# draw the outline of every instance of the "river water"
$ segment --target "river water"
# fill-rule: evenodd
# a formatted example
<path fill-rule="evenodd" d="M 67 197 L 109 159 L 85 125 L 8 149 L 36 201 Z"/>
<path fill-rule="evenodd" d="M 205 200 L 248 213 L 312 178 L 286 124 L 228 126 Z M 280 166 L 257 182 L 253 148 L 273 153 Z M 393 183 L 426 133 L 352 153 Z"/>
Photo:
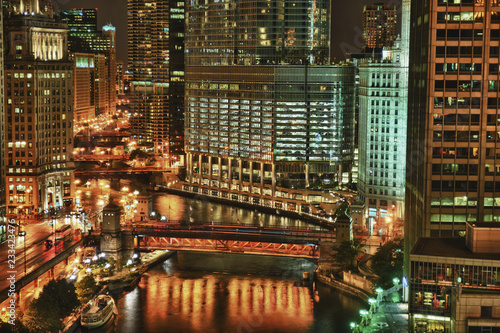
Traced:
<path fill-rule="evenodd" d="M 166 217 L 170 220 L 174 220 L 193 221 L 210 223 L 212 220 L 216 223 L 237 223 L 239 220 L 241 224 L 269 226 L 285 226 L 306 228 L 310 224 L 300 220 L 283 216 L 263 213 L 255 210 L 233 207 L 217 203 L 211 202 L 201 197 L 188 198 L 175 195 L 163 194 L 156 194 L 153 198 L 153 210 Z M 317 228 L 313 225 L 310 225 L 311 228 Z"/>
<path fill-rule="evenodd" d="M 314 264 L 304 259 L 297 258 L 232 254 L 212 254 L 192 252 L 179 252 L 171 258 L 149 270 L 134 290 L 114 295 L 116 301 L 118 313 L 106 326 L 91 332 L 138 332 L 142 333 L 167 332 L 199 332 L 208 333 L 273 332 L 278 333 L 327 332 L 340 333 L 349 332 L 349 322 L 359 320 L 359 309 L 363 307 L 362 301 L 318 283 L 302 281 L 302 272 L 312 272 L 315 268 Z"/>
<path fill-rule="evenodd" d="M 231 254 L 212 254 L 196 252 L 178 252 L 174 256 L 150 269 L 143 277 L 135 289 L 114 295 L 118 313 L 106 326 L 91 332 L 155 333 L 160 332 L 247 333 L 268 332 L 298 333 L 307 332 L 350 333 L 349 323 L 359 321 L 359 310 L 367 306 L 358 299 L 342 293 L 320 283 L 302 281 L 302 272 L 309 271 L 311 275 L 316 266 L 306 259 L 286 257 Z M 193 199 L 167 194 L 154 194 L 153 209 L 170 220 L 201 222 L 241 223 L 251 225 L 308 227 L 308 223 L 291 218 L 263 213 L 249 209 L 238 208 L 211 202 L 201 199 Z M 311 229 L 317 226 L 310 225 Z"/>

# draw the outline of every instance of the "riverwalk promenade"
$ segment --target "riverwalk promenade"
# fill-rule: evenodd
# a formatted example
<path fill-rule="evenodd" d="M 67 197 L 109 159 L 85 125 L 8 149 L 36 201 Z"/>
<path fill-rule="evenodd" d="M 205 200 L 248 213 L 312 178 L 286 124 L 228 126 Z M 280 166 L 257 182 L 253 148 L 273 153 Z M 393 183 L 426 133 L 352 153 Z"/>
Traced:
<path fill-rule="evenodd" d="M 396 303 L 392 301 L 385 301 L 380 303 L 379 307 L 372 317 L 368 326 L 363 327 L 362 332 L 365 333 L 408 333 L 408 303 L 401 303 L 403 302 Z"/>

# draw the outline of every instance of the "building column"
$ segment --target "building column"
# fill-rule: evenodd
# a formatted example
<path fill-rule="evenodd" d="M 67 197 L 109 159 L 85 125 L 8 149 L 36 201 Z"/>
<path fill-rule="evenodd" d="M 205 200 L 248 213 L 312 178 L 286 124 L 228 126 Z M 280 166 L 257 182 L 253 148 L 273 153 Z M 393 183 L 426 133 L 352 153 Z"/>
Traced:
<path fill-rule="evenodd" d="M 192 181 L 192 171 L 191 158 L 192 154 L 190 153 L 186 153 L 186 174 L 188 183 L 191 183 Z"/>
<path fill-rule="evenodd" d="M 202 157 L 201 153 L 198 157 L 199 173 L 198 172 L 199 176 L 199 185 L 202 185 L 203 181 L 201 180 L 203 179 L 202 174 L 203 174 L 202 167 Z"/>
<path fill-rule="evenodd" d="M 265 163 L 264 162 L 260 162 L 260 187 L 261 195 L 265 194 L 264 193 L 264 177 L 265 173 L 264 172 L 264 167 Z"/>
<path fill-rule="evenodd" d="M 249 164 L 249 177 L 250 187 L 249 191 L 251 195 L 253 192 L 253 161 L 250 161 Z"/>
<path fill-rule="evenodd" d="M 276 166 L 274 162 L 272 164 L 272 183 L 271 194 L 274 200 L 275 193 L 276 189 Z"/>
<path fill-rule="evenodd" d="M 208 173 L 209 183 L 209 187 L 212 187 L 212 156 L 208 156 L 208 169 L 209 167 Z"/>
<path fill-rule="evenodd" d="M 309 178 L 309 164 L 306 163 L 305 166 L 305 187 L 308 188 L 309 188 L 310 183 Z"/>
<path fill-rule="evenodd" d="M 229 187 L 229 191 L 233 190 L 232 189 L 232 158 L 230 157 L 228 157 L 228 177 Z"/>
<path fill-rule="evenodd" d="M 222 157 L 218 157 L 218 178 L 217 176 L 218 182 L 218 186 L 219 190 L 221 188 L 222 178 Z"/>
<path fill-rule="evenodd" d="M 242 161 L 240 158 L 238 161 L 239 183 L 238 181 L 239 186 L 239 188 L 238 186 L 240 193 L 242 190 L 242 181 L 243 183 L 242 174 Z"/>
<path fill-rule="evenodd" d="M 49 179 L 45 178 L 43 181 L 44 185 L 45 185 L 43 189 L 41 190 L 44 192 L 44 196 L 43 209 L 46 210 L 49 208 L 48 203 L 48 186 Z"/>

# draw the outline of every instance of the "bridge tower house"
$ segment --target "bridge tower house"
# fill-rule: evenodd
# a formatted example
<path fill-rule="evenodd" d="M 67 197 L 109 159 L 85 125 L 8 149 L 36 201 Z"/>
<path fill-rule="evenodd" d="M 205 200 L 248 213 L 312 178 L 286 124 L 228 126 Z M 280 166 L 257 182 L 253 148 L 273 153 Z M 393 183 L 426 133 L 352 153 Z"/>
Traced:
<path fill-rule="evenodd" d="M 335 221 L 336 229 L 336 244 L 340 244 L 345 241 L 352 241 L 353 239 L 352 219 L 345 209 L 337 218 L 336 223 Z"/>
<path fill-rule="evenodd" d="M 117 267 L 121 267 L 122 257 L 122 232 L 120 226 L 121 207 L 115 204 L 111 197 L 108 205 L 105 206 L 102 211 L 102 217 L 100 245 L 101 251 L 105 253 L 108 259 L 112 257 L 117 261 Z"/>

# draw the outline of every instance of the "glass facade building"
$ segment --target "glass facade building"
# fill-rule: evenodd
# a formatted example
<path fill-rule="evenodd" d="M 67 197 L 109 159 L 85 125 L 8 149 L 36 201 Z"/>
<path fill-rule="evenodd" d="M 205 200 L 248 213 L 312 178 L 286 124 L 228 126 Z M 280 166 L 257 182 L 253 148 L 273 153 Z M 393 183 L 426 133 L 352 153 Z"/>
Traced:
<path fill-rule="evenodd" d="M 498 332 L 500 328 L 500 323 L 498 319 L 500 312 L 500 266 L 499 253 L 500 229 L 490 223 L 482 223 L 466 224 L 466 237 L 441 238 L 431 237 L 419 238 L 410 255 L 409 276 L 409 332 L 430 332 L 428 331 L 464 333 Z"/>
<path fill-rule="evenodd" d="M 186 50 L 186 115 L 185 126 L 188 182 L 209 186 L 213 194 L 223 189 L 249 192 L 256 195 L 255 200 L 261 200 L 263 195 L 273 195 L 277 186 L 304 188 L 311 186 L 312 178 L 321 173 L 339 179 L 340 169 L 347 169 L 352 162 L 354 125 L 354 67 L 349 65 L 329 66 L 330 1 L 267 2 L 247 1 L 240 3 L 211 1 L 205 2 L 192 1 L 187 5 Z"/>
<path fill-rule="evenodd" d="M 92 80 L 91 84 L 86 87 L 82 85 L 78 85 L 76 81 L 84 81 L 87 77 L 78 77 L 79 72 L 75 70 L 75 91 L 80 97 L 84 95 L 89 95 L 89 99 L 83 101 L 81 99 L 75 99 L 75 121 L 89 120 L 98 115 L 115 115 L 116 107 L 116 28 L 110 24 L 103 26 L 102 30 L 98 30 L 97 23 L 97 9 L 80 9 L 75 9 L 59 11 L 57 14 L 59 20 L 67 24 L 69 32 L 68 37 L 68 49 L 73 54 L 77 53 L 81 54 L 85 53 L 95 55 L 95 62 L 94 60 L 95 69 L 90 80 Z"/>

